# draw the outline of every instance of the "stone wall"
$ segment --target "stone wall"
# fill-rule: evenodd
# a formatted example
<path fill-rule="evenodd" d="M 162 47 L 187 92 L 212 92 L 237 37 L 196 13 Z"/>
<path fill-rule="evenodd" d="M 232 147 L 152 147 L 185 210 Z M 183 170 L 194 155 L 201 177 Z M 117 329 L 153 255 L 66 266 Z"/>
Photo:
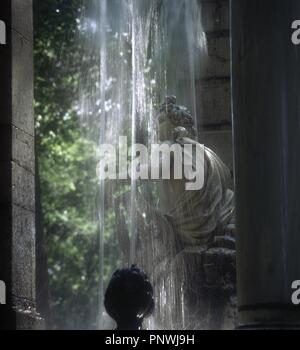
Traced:
<path fill-rule="evenodd" d="M 18 329 L 27 328 L 33 328 L 36 322 L 35 305 L 35 180 L 34 136 L 33 97 L 33 49 L 32 26 L 32 0 L 2 0 L 1 5 L 1 20 L 5 21 L 7 28 L 7 45 L 0 45 L 0 89 L 1 93 L 0 106 L 0 162 L 1 166 L 0 177 L 0 279 L 6 283 L 7 289 L 7 305 L 2 307 L 0 311 L 0 328 Z"/>
<path fill-rule="evenodd" d="M 198 106 L 197 107 L 199 123 L 199 141 L 215 151 L 229 167 L 232 172 L 233 168 L 232 132 L 231 111 L 230 82 L 230 59 L 229 12 L 229 0 L 200 0 L 202 8 L 203 27 L 207 38 L 208 54 L 203 65 L 203 69 L 201 76 L 197 83 Z"/>

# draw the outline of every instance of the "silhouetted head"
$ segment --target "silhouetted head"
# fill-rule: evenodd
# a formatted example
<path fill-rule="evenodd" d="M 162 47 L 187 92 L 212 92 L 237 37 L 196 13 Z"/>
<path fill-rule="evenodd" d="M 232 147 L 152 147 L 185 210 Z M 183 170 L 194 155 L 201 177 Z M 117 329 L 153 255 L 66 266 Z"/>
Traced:
<path fill-rule="evenodd" d="M 141 329 L 143 320 L 151 315 L 154 309 L 153 289 L 145 273 L 133 266 L 129 269 L 118 270 L 114 273 L 106 291 L 104 303 L 107 312 L 117 323 L 117 329 L 121 330 L 122 329 L 128 330 L 133 329 Z"/>

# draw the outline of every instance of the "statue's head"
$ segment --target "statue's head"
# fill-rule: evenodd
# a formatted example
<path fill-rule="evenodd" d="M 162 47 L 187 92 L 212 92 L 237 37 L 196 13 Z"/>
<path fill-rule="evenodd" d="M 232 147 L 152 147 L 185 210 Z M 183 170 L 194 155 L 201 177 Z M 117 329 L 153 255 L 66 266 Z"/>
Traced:
<path fill-rule="evenodd" d="M 153 288 L 145 273 L 133 265 L 130 269 L 126 269 L 118 270 L 114 273 L 106 291 L 104 304 L 107 312 L 117 323 L 119 330 L 141 329 L 142 327 L 143 320 L 151 315 L 154 310 Z"/>
<path fill-rule="evenodd" d="M 175 96 L 167 96 L 164 103 L 160 107 L 158 113 L 159 133 L 159 137 L 161 141 L 169 140 L 174 137 L 174 129 L 181 130 L 186 129 L 186 136 L 193 138 L 196 136 L 196 131 L 194 127 L 194 121 L 191 113 L 186 107 L 175 104 L 177 100 Z"/>

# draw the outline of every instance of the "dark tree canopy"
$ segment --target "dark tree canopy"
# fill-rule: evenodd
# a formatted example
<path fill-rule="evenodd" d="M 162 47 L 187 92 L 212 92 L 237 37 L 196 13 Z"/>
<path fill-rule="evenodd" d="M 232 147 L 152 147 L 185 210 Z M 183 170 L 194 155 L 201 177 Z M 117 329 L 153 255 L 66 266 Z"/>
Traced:
<path fill-rule="evenodd" d="M 34 48 L 35 60 L 35 101 L 36 133 L 41 203 L 43 214 L 43 231 L 48 268 L 50 305 L 50 322 L 53 328 L 93 328 L 97 319 L 98 305 L 99 260 L 98 247 L 98 226 L 96 208 L 97 181 L 94 164 L 95 145 L 83 137 L 84 133 L 80 125 L 76 111 L 82 52 L 78 38 L 77 27 L 78 20 L 81 16 L 82 0 L 61 1 L 57 0 L 35 0 L 34 5 L 34 17 L 35 39 Z M 111 271 L 106 269 L 107 279 Z M 108 224 L 108 239 L 111 230 Z"/>

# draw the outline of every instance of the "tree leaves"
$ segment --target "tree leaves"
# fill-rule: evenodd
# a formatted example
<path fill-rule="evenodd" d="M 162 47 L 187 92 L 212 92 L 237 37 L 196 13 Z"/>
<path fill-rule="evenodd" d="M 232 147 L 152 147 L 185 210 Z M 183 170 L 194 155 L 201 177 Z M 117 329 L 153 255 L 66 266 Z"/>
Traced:
<path fill-rule="evenodd" d="M 35 105 L 37 152 L 39 163 L 43 214 L 50 289 L 50 303 L 52 327 L 61 329 L 70 328 L 91 328 L 96 327 L 99 271 L 98 236 L 98 226 L 96 209 L 97 179 L 94 167 L 95 145 L 83 138 L 75 108 L 77 101 L 81 59 L 81 49 L 76 36 L 77 26 L 76 19 L 80 16 L 81 0 L 58 1 L 52 0 L 36 0 L 34 5 L 35 33 L 34 51 L 35 59 Z"/>

